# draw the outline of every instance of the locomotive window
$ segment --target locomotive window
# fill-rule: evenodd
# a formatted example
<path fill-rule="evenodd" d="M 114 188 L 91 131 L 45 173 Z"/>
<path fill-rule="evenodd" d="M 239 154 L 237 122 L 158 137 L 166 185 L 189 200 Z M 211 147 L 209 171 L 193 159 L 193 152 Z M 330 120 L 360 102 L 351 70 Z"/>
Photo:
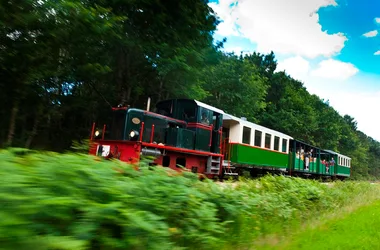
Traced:
<path fill-rule="evenodd" d="M 178 157 L 176 160 L 176 167 L 182 167 L 186 168 L 186 159 L 182 157 Z"/>
<path fill-rule="evenodd" d="M 124 138 L 124 133 L 125 128 L 124 128 L 126 117 L 126 113 L 125 111 L 121 111 L 117 110 L 119 111 L 114 111 L 112 115 L 112 122 L 111 124 L 106 126 L 106 129 L 104 138 L 110 140 L 123 140 Z"/>
<path fill-rule="evenodd" d="M 250 144 L 251 132 L 251 128 L 249 128 L 244 126 L 243 128 L 242 143 L 246 144 Z"/>
<path fill-rule="evenodd" d="M 274 138 L 274 150 L 279 151 L 279 146 L 280 138 L 276 136 Z"/>
<path fill-rule="evenodd" d="M 205 108 L 201 108 L 200 117 L 200 118 L 199 122 L 206 125 L 211 125 L 212 122 L 213 112 Z"/>
<path fill-rule="evenodd" d="M 164 157 L 163 155 L 163 159 L 162 163 L 163 167 L 169 167 L 170 163 L 170 156 L 166 155 Z"/>
<path fill-rule="evenodd" d="M 287 150 L 287 139 L 283 139 L 282 144 L 282 152 L 286 152 Z"/>
<path fill-rule="evenodd" d="M 271 147 L 271 135 L 266 133 L 265 136 L 265 148 L 266 148 L 270 149 Z"/>
<path fill-rule="evenodd" d="M 157 108 L 157 113 L 166 116 L 172 116 L 173 107 L 172 105 L 172 101 L 164 101 L 166 102 L 162 102 L 158 104 L 157 103 L 156 110 Z"/>
<path fill-rule="evenodd" d="M 195 119 L 196 115 L 196 108 L 194 107 L 185 107 L 183 110 L 183 118 L 185 121 L 189 121 L 189 120 L 193 121 Z"/>
<path fill-rule="evenodd" d="M 262 147 L 261 146 L 261 144 L 262 132 L 257 130 L 255 132 L 255 137 L 254 146 Z"/>

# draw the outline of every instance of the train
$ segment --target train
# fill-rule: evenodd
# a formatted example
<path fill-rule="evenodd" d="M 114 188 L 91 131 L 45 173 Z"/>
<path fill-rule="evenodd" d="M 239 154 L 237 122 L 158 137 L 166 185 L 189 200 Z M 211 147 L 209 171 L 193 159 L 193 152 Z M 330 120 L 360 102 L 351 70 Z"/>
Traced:
<path fill-rule="evenodd" d="M 91 133 L 89 154 L 107 158 L 117 159 L 132 164 L 138 164 L 141 159 L 148 156 L 152 158 L 151 166 L 157 165 L 179 171 L 190 171 L 203 177 L 213 179 L 236 178 L 247 175 L 253 177 L 257 177 L 270 173 L 307 178 L 334 179 L 345 179 L 351 176 L 351 158 L 340 153 L 314 146 L 283 133 L 251 122 L 243 117 L 239 118 L 207 104 L 193 99 L 170 99 L 161 101 L 156 104 L 154 111 L 150 111 L 150 98 L 146 109 L 140 109 L 121 106 L 115 107 L 110 110 L 111 119 L 105 123 L 93 123 Z"/>

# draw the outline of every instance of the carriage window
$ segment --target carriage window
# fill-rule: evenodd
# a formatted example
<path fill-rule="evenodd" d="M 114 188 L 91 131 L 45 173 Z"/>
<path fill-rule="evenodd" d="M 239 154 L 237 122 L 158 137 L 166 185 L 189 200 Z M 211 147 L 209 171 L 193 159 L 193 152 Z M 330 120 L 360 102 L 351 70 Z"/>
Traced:
<path fill-rule="evenodd" d="M 262 132 L 257 130 L 255 132 L 255 137 L 254 146 L 262 147 L 261 146 L 261 144 Z"/>
<path fill-rule="evenodd" d="M 265 148 L 266 148 L 270 149 L 271 145 L 271 135 L 266 133 L 265 136 Z"/>
<path fill-rule="evenodd" d="M 287 150 L 287 139 L 283 139 L 282 144 L 282 152 L 286 152 Z"/>
<path fill-rule="evenodd" d="M 274 150 L 279 151 L 279 146 L 280 138 L 276 136 L 275 135 L 274 142 Z"/>
<path fill-rule="evenodd" d="M 244 126 L 243 128 L 242 143 L 246 144 L 250 144 L 251 132 L 251 128 L 249 128 Z"/>

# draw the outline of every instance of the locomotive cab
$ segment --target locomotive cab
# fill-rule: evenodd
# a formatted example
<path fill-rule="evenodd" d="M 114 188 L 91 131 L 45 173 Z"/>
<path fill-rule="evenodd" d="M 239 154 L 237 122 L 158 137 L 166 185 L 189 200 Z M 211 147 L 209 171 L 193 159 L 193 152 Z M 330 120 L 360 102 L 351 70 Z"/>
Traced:
<path fill-rule="evenodd" d="M 187 129 L 180 132 L 181 133 L 193 134 L 193 141 L 194 141 L 192 149 L 197 150 L 215 153 L 221 153 L 221 137 L 224 111 L 195 100 L 189 99 L 173 99 L 159 102 L 156 106 L 156 112 L 161 115 L 168 116 L 172 118 L 185 121 L 187 125 Z"/>

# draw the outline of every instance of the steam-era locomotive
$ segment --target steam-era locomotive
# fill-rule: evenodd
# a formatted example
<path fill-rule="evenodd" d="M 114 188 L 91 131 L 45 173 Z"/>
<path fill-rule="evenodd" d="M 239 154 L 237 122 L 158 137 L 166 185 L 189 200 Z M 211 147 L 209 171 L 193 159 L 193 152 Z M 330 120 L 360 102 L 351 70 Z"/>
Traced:
<path fill-rule="evenodd" d="M 103 124 L 99 129 L 94 122 L 92 129 L 90 154 L 96 155 L 108 158 L 116 158 L 128 163 L 138 163 L 142 156 L 154 156 L 154 164 L 177 170 L 185 169 L 212 178 L 222 178 L 226 176 L 237 176 L 247 169 L 252 176 L 257 176 L 269 172 L 306 177 L 338 178 L 343 179 L 351 175 L 351 158 L 329 150 L 324 150 L 295 139 L 288 135 L 250 122 L 243 118 L 238 118 L 228 114 L 221 110 L 196 100 L 186 99 L 171 99 L 157 103 L 155 112 L 149 112 L 149 104 L 146 110 L 123 107 L 112 108 L 113 120 L 107 124 Z"/>

